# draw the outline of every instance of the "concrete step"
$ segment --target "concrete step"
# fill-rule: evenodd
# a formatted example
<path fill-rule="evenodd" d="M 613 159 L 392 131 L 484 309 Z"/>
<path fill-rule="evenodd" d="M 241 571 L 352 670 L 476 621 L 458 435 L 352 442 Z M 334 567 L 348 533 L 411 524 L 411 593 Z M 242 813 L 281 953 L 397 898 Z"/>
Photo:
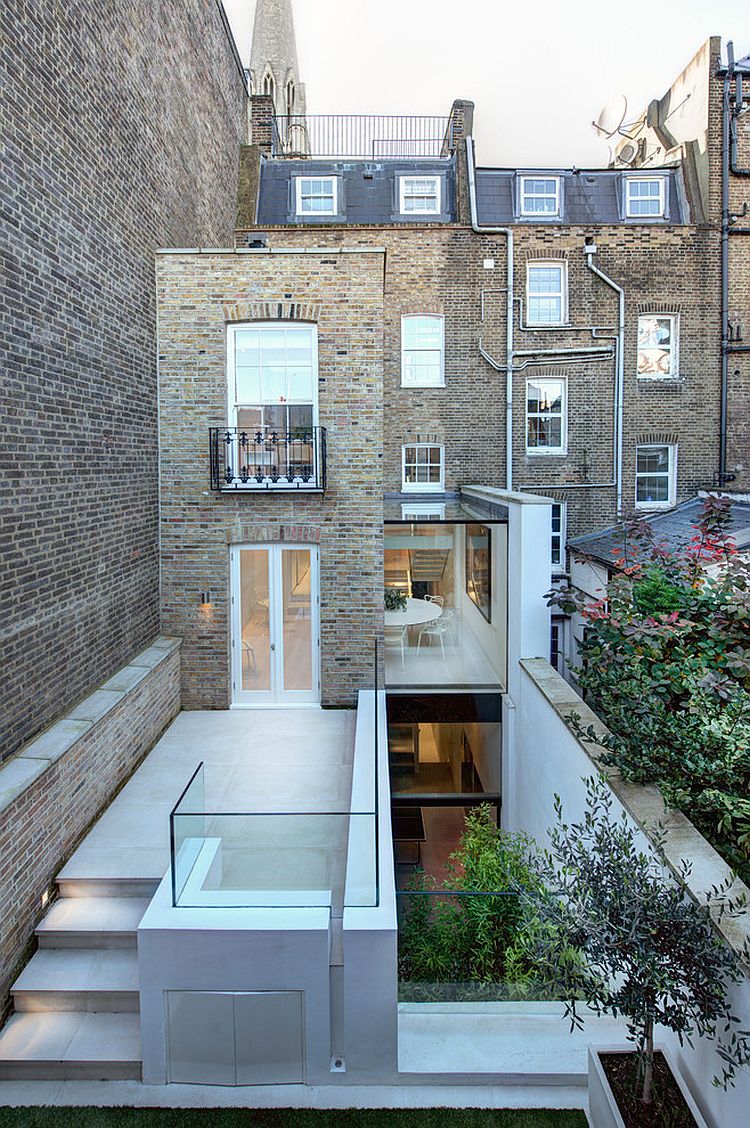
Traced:
<path fill-rule="evenodd" d="M 65 870 L 55 879 L 61 898 L 123 898 L 150 899 L 155 893 L 161 879 L 148 877 L 138 878 L 131 877 L 127 878 L 105 877 L 65 876 Z"/>
<path fill-rule="evenodd" d="M 91 949 L 41 949 L 35 953 L 14 984 L 11 990 L 16 1012 L 58 1011 L 136 1013 L 139 1009 L 137 952 L 133 950 Z"/>
<path fill-rule="evenodd" d="M 137 948 L 137 927 L 149 903 L 148 898 L 123 897 L 65 897 L 54 903 L 35 931 L 39 948 L 95 948 L 108 949 Z"/>
<path fill-rule="evenodd" d="M 141 1060 L 139 1018 L 137 1014 L 104 1014 L 68 1011 L 55 1013 L 15 1013 L 0 1032 L 0 1080 L 141 1080 Z"/>

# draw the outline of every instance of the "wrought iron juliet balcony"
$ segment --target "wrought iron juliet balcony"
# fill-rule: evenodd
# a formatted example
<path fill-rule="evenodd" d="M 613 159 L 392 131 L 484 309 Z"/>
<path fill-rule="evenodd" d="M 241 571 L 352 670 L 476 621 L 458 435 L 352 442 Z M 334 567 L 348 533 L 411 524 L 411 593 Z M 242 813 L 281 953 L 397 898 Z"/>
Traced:
<path fill-rule="evenodd" d="M 278 491 L 323 492 L 325 488 L 326 448 L 326 431 L 324 427 L 298 428 L 285 432 L 268 426 L 251 430 L 232 428 L 210 428 L 210 448 L 211 488 L 219 491 L 246 491 L 251 492 Z"/>

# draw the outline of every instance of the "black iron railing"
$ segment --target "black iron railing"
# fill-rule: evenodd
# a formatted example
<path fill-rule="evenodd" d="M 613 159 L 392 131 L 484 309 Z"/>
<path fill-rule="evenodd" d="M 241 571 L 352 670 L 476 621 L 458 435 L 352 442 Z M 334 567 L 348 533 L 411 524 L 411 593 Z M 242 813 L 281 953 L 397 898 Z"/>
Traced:
<path fill-rule="evenodd" d="M 273 124 L 272 154 L 276 157 L 378 160 L 382 158 L 433 158 L 450 155 L 454 147 L 452 119 L 443 116 L 363 115 L 298 115 L 276 115 Z"/>
<path fill-rule="evenodd" d="M 268 427 L 251 430 L 232 428 L 210 428 L 210 461 L 212 489 L 223 491 L 239 490 L 252 491 L 272 490 L 322 492 L 325 488 L 326 456 L 326 432 L 324 427 L 296 428 L 286 432 Z"/>

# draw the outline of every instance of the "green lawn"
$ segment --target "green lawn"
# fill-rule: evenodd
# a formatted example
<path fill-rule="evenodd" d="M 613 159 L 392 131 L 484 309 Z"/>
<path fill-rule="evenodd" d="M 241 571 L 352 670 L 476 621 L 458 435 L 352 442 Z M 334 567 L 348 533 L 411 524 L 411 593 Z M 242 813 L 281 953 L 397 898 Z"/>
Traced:
<path fill-rule="evenodd" d="M 334 1111 L 226 1109 L 148 1109 L 72 1107 L 2 1107 L 0 1111 L 0 1128 L 586 1128 L 586 1117 L 579 1111 L 447 1109 L 443 1108 L 396 1110 L 338 1110 Z"/>

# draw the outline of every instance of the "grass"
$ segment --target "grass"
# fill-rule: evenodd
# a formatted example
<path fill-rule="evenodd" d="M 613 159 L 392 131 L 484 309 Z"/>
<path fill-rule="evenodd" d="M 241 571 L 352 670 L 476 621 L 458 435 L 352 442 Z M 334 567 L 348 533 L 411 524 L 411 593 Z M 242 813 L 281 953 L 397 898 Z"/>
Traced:
<path fill-rule="evenodd" d="M 316 1111 L 291 1109 L 272 1110 L 212 1108 L 188 1109 L 61 1107 L 2 1107 L 0 1111 L 0 1128 L 586 1128 L 586 1117 L 579 1111 L 454 1109 L 436 1108 L 421 1109 L 321 1110 Z"/>

